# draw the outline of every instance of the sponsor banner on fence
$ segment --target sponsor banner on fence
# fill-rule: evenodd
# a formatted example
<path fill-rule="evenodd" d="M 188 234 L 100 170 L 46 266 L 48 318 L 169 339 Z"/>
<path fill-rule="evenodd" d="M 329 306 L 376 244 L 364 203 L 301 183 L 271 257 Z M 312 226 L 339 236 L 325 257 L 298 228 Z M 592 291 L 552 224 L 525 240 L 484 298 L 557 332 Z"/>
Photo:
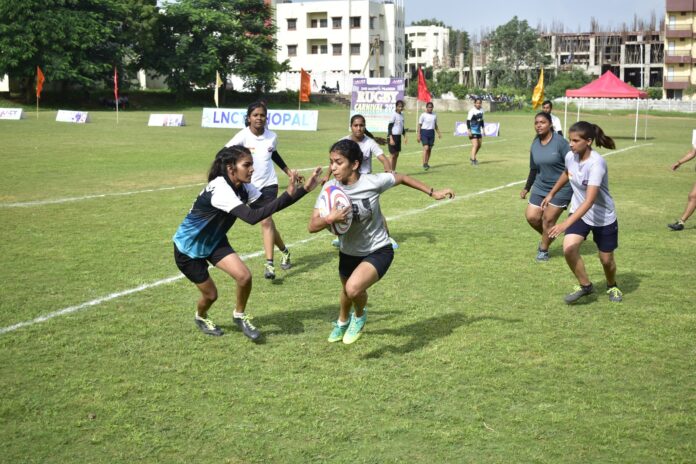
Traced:
<path fill-rule="evenodd" d="M 351 117 L 355 114 L 362 114 L 366 119 L 366 126 L 369 131 L 380 132 L 387 132 L 389 121 L 395 111 L 396 101 L 404 98 L 404 78 L 354 78 L 352 84 L 351 107 L 350 115 Z"/>
<path fill-rule="evenodd" d="M 318 111 L 314 110 L 269 110 L 267 116 L 267 127 L 271 130 L 317 131 L 318 122 Z M 243 109 L 205 108 L 203 110 L 201 126 L 211 128 L 245 128 L 244 122 L 247 110 Z"/>
<path fill-rule="evenodd" d="M 88 112 L 80 111 L 63 110 L 59 110 L 56 117 L 56 122 L 65 122 L 82 124 L 86 123 L 91 122 Z"/>
<path fill-rule="evenodd" d="M 483 135 L 485 136 L 492 137 L 499 136 L 500 124 L 501 123 L 493 122 L 491 123 L 484 123 L 484 128 Z M 466 121 L 462 122 L 458 121 L 455 124 L 455 129 L 454 136 L 468 136 L 469 134 L 467 126 Z"/>
<path fill-rule="evenodd" d="M 185 120 L 183 114 L 151 114 L 148 122 L 148 126 L 173 127 L 185 126 Z"/>
<path fill-rule="evenodd" d="M 0 120 L 18 120 L 26 118 L 22 108 L 0 108 Z"/>

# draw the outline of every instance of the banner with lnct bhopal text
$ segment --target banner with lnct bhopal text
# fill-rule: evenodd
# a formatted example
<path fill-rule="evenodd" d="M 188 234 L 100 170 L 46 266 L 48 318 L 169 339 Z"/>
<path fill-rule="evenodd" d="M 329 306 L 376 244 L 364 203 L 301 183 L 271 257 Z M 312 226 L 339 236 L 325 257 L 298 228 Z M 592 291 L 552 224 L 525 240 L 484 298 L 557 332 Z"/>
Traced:
<path fill-rule="evenodd" d="M 274 130 L 316 131 L 318 123 L 318 111 L 314 110 L 275 110 L 269 109 L 267 116 L 267 129 Z M 203 110 L 201 126 L 211 128 L 244 128 L 247 109 L 204 108 Z"/>
<path fill-rule="evenodd" d="M 404 98 L 405 83 L 403 78 L 353 78 L 352 89 L 350 117 L 357 113 L 365 116 L 367 129 L 372 132 L 387 132 L 389 121 L 395 111 L 396 101 Z"/>

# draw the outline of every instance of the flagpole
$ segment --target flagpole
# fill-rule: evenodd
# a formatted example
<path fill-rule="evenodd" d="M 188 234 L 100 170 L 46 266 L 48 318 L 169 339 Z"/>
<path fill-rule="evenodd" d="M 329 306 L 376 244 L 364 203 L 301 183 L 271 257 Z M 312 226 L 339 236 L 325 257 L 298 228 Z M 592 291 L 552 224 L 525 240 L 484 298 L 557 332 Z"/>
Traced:
<path fill-rule="evenodd" d="M 116 117 L 117 125 L 119 122 L 119 102 L 117 98 L 116 103 Z"/>

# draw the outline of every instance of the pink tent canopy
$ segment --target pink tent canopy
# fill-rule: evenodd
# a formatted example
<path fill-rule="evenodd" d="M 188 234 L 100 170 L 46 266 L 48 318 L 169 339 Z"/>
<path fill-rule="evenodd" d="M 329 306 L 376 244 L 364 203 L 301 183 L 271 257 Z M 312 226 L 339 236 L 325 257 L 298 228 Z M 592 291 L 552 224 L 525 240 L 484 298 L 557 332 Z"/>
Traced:
<path fill-rule="evenodd" d="M 601 98 L 647 98 L 647 93 L 637 89 L 630 85 L 622 81 L 610 71 L 606 71 L 602 76 L 588 84 L 578 89 L 570 89 L 566 90 L 566 97 Z"/>
<path fill-rule="evenodd" d="M 647 92 L 638 89 L 622 81 L 608 69 L 601 77 L 578 89 L 566 89 L 564 126 L 567 119 L 567 111 L 568 97 L 579 98 L 613 98 L 636 99 L 636 115 L 634 135 L 634 141 L 637 140 L 639 110 L 639 100 L 647 98 Z M 580 106 L 578 106 L 578 120 L 580 113 Z M 646 138 L 647 136 L 647 117 L 646 119 Z"/>

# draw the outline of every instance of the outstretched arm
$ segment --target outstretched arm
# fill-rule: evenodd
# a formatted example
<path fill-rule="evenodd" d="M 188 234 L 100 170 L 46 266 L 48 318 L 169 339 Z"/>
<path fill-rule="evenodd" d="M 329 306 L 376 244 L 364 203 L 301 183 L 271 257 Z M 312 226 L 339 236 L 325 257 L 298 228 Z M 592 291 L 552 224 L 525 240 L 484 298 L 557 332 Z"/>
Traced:
<path fill-rule="evenodd" d="M 453 190 L 448 188 L 439 190 L 435 190 L 434 187 L 430 187 L 418 180 L 409 176 L 402 174 L 394 173 L 395 181 L 395 185 L 399 185 L 402 184 L 421 191 L 438 200 L 446 198 L 452 199 L 455 195 Z"/>
<path fill-rule="evenodd" d="M 672 165 L 671 169 L 674 171 L 678 169 L 681 165 L 689 161 L 695 157 L 696 157 L 696 148 L 693 148 L 682 157 L 682 158 Z"/>

